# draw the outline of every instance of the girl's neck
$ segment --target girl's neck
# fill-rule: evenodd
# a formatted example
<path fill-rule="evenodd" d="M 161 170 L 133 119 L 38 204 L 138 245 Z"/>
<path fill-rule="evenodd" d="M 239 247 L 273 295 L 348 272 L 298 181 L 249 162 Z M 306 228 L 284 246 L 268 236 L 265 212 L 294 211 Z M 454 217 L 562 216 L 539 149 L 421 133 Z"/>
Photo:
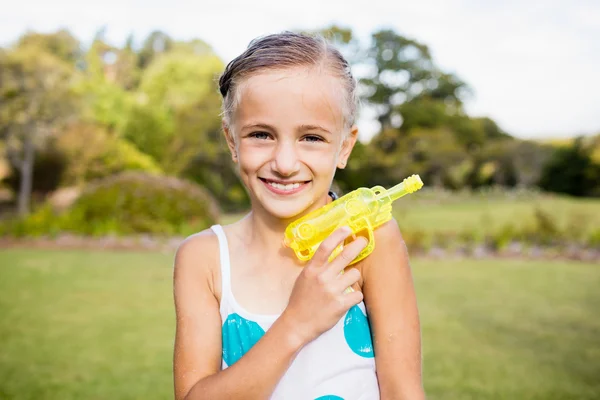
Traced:
<path fill-rule="evenodd" d="M 282 255 L 290 256 L 293 254 L 290 249 L 285 248 L 283 242 L 285 230 L 290 223 L 300 217 L 300 215 L 290 219 L 283 219 L 277 218 L 268 213 L 263 209 L 253 209 L 244 220 L 245 242 L 250 248 L 256 249 L 260 249 L 270 254 L 278 253 Z M 311 209 L 316 209 L 331 202 L 332 198 L 328 195 L 321 201 L 315 203 L 315 207 L 311 207 Z"/>

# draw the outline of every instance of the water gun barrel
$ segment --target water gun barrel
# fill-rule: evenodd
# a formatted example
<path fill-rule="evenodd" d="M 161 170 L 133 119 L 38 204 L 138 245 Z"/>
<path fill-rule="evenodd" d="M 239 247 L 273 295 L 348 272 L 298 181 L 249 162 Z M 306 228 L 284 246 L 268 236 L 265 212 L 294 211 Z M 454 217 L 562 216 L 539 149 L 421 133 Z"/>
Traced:
<path fill-rule="evenodd" d="M 392 202 L 408 194 L 413 193 L 423 187 L 423 183 L 419 175 L 413 175 L 406 178 L 399 184 L 387 190 L 387 195 L 391 198 Z"/>

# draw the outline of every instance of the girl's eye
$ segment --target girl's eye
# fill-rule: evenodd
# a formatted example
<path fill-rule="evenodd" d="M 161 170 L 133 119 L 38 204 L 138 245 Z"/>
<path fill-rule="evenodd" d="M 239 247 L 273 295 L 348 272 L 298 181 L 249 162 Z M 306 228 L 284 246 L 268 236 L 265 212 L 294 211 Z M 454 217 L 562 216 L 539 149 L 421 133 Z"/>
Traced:
<path fill-rule="evenodd" d="M 264 140 L 264 139 L 268 139 L 269 135 L 268 133 L 264 132 L 253 132 L 255 133 L 251 133 L 249 136 L 253 138 Z"/>
<path fill-rule="evenodd" d="M 311 142 L 316 142 L 323 141 L 323 139 L 319 136 L 313 135 L 309 135 L 304 137 L 304 140 Z"/>

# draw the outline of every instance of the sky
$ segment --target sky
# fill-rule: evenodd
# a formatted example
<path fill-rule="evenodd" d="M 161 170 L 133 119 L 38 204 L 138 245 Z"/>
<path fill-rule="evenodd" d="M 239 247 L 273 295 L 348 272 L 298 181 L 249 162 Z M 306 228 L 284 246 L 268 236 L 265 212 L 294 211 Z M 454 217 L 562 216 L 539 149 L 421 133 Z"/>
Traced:
<path fill-rule="evenodd" d="M 46 1 L 20 0 L 0 7 L 0 46 L 8 46 L 27 30 L 46 32 L 67 28 L 83 42 L 89 42 L 101 26 L 106 28 L 106 38 L 113 44 L 122 45 L 130 33 L 140 42 L 152 30 L 161 30 L 178 40 L 199 38 L 209 43 L 226 63 L 244 50 L 250 40 L 257 36 L 292 29 L 318 29 L 334 23 L 351 29 L 366 42 L 370 34 L 378 29 L 389 28 L 425 44 L 430 48 L 435 63 L 445 71 L 455 73 L 469 85 L 473 92 L 464 105 L 471 116 L 487 116 L 493 119 L 508 133 L 521 138 L 555 138 L 600 132 L 600 0 L 505 0 L 498 2 L 483 0 L 421 0 L 412 2 L 395 0 L 346 1 L 332 0 L 305 0 L 293 2 L 266 0 L 241 1 L 125 0 L 84 1 L 60 0 Z M 376 129 L 366 114 L 359 124 L 365 136 Z"/>

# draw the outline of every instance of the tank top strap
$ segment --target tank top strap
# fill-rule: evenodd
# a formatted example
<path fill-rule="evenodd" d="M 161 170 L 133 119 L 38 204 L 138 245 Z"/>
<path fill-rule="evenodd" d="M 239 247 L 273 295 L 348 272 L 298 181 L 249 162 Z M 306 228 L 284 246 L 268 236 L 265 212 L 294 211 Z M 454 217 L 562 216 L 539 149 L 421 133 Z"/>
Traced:
<path fill-rule="evenodd" d="M 210 227 L 218 238 L 219 246 L 220 269 L 221 273 L 221 305 L 226 303 L 231 292 L 231 272 L 229 250 L 227 239 L 224 231 L 221 225 L 217 224 Z"/>

